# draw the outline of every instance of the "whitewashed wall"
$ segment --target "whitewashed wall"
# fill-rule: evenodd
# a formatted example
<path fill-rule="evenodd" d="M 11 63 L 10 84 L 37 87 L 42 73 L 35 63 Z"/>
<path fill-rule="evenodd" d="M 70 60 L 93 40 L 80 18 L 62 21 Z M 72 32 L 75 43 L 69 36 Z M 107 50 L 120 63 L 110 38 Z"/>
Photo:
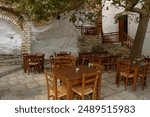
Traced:
<path fill-rule="evenodd" d="M 32 46 L 32 51 L 33 53 L 37 52 L 41 52 L 45 53 L 47 59 L 50 55 L 53 55 L 55 51 L 56 52 L 65 51 L 70 52 L 75 56 L 77 56 L 79 51 L 77 46 L 78 36 L 77 30 L 73 24 L 69 21 L 69 17 L 62 15 L 60 19 L 55 21 L 51 24 L 47 26 L 39 27 L 32 27 Z"/>
<path fill-rule="evenodd" d="M 106 2 L 105 7 L 103 7 L 102 12 L 102 17 L 103 15 L 102 19 L 103 31 L 105 33 L 114 32 L 118 32 L 118 23 L 115 23 L 115 19 L 114 18 L 116 14 L 124 10 L 121 8 L 115 8 L 115 6 L 110 3 L 112 2 Z"/>
<path fill-rule="evenodd" d="M 21 50 L 22 36 L 14 25 L 7 21 L 2 19 L 0 19 L 0 54 L 21 54 Z"/>

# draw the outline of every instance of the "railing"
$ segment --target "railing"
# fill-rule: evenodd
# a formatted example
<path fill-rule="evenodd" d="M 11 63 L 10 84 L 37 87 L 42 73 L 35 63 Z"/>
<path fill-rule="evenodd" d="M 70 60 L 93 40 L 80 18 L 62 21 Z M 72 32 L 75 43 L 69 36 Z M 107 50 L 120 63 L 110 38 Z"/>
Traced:
<path fill-rule="evenodd" d="M 105 43 L 114 43 L 119 42 L 119 36 L 118 32 L 112 32 L 110 33 L 103 33 L 103 37 L 102 42 Z"/>
<path fill-rule="evenodd" d="M 102 33 L 102 24 L 100 24 L 102 23 L 98 24 L 96 26 L 88 25 L 83 26 L 85 25 L 81 26 L 76 26 L 77 28 L 81 30 L 81 34 L 84 35 L 98 35 Z"/>
<path fill-rule="evenodd" d="M 130 49 L 131 49 L 134 42 L 134 41 L 130 36 L 125 33 L 124 34 L 124 38 L 127 38 L 125 39 L 127 40 L 122 42 L 122 46 L 125 46 L 129 48 Z"/>

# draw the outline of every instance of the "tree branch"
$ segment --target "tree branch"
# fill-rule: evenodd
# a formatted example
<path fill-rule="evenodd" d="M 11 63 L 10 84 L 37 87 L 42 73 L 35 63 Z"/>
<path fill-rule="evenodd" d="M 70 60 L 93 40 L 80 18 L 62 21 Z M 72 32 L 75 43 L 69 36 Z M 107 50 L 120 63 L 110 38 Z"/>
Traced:
<path fill-rule="evenodd" d="M 126 2 L 126 6 L 125 4 L 124 6 L 120 0 L 113 0 L 114 4 L 117 4 L 121 7 L 125 8 L 126 11 L 134 12 L 137 13 L 142 14 L 141 9 L 137 7 L 135 7 L 139 2 L 141 0 L 135 0 L 129 3 L 128 1 L 128 5 Z"/>
<path fill-rule="evenodd" d="M 142 14 L 142 12 L 140 8 L 136 7 L 133 8 L 129 11 L 137 13 Z"/>

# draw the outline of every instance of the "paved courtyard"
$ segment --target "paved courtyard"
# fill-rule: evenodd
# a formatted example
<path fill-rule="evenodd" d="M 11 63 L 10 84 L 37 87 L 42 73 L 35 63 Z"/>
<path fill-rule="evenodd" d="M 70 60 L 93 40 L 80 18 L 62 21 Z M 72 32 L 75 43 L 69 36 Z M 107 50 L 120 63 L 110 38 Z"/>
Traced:
<path fill-rule="evenodd" d="M 31 73 L 29 75 L 24 73 L 22 69 L 17 71 L 2 77 L 0 77 L 0 99 L 3 100 L 46 100 L 47 98 L 47 94 L 46 83 L 45 78 L 43 73 L 39 74 L 40 73 L 35 74 Z M 101 95 L 102 99 L 107 100 L 133 100 L 150 99 L 150 81 L 148 76 L 147 88 L 142 91 L 141 89 L 140 82 L 137 81 L 137 87 L 136 91 L 133 92 L 131 89 L 131 86 L 128 86 L 128 88 L 125 92 L 123 83 L 121 84 L 119 88 L 115 85 L 115 72 L 107 72 L 102 75 L 102 91 Z"/>

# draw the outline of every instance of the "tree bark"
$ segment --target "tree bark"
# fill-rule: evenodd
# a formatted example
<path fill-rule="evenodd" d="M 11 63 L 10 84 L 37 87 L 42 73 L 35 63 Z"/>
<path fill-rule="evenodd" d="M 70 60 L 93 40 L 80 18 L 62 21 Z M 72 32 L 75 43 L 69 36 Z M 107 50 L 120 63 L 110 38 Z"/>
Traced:
<path fill-rule="evenodd" d="M 144 16 L 140 15 L 140 18 L 138 27 L 134 41 L 134 43 L 131 50 L 130 59 L 132 59 L 133 60 L 141 57 L 143 45 L 147 29 L 147 28 L 149 21 L 149 17 Z"/>

